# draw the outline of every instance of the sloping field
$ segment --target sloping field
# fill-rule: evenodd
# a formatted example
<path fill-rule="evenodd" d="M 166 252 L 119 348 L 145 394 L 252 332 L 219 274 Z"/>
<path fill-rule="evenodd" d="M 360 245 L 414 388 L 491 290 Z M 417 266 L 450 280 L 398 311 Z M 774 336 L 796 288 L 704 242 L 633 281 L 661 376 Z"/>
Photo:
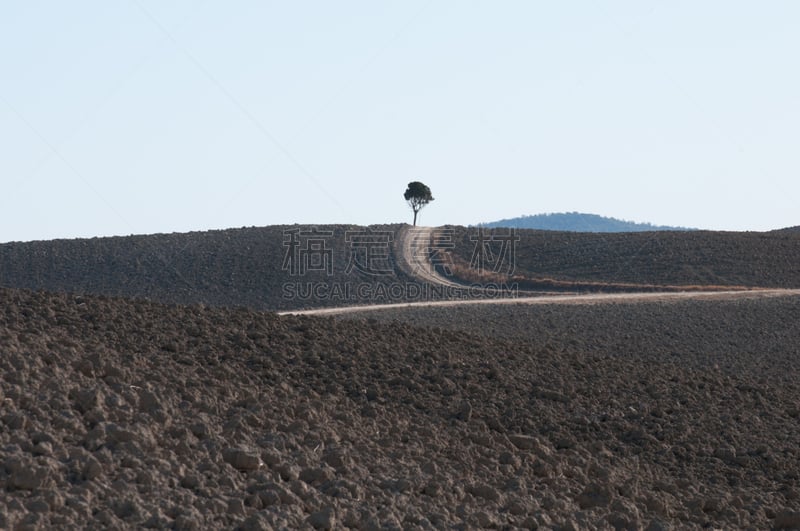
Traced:
<path fill-rule="evenodd" d="M 288 225 L 186 233 L 0 244 L 0 286 L 142 298 L 169 303 L 199 303 L 217 306 L 245 306 L 257 309 L 286 309 L 347 304 L 370 299 L 381 302 L 405 299 L 405 284 L 418 284 L 395 266 L 393 238 L 402 226 Z M 364 258 L 368 248 L 373 253 L 371 261 Z"/>
<path fill-rule="evenodd" d="M 519 237 L 513 257 L 514 273 L 522 276 L 567 281 L 585 281 L 650 285 L 779 287 L 787 288 L 800 286 L 800 232 L 712 232 L 708 231 L 599 234 L 526 230 L 516 230 L 514 235 Z M 477 228 L 445 227 L 453 232 L 454 254 L 462 265 L 467 265 L 475 258 Z M 497 257 L 502 254 L 502 247 L 508 239 L 509 229 L 490 229 L 484 231 L 487 245 Z"/>
<path fill-rule="evenodd" d="M 524 278 L 507 282 L 524 290 L 574 292 L 597 291 L 648 291 L 734 287 L 800 287 L 800 233 L 752 233 L 670 232 L 626 234 L 590 234 L 521 230 L 512 255 L 503 253 L 505 229 L 489 231 L 485 248 L 477 244 L 477 228 L 447 227 L 432 230 L 436 244 L 430 253 L 420 247 L 427 242 L 404 239 L 408 226 L 293 225 L 175 234 L 0 244 L 0 286 L 18 288 L 143 298 L 161 302 L 281 310 L 450 298 L 464 296 L 430 289 L 431 276 L 401 266 L 431 260 L 439 272 L 439 283 L 475 280 L 469 264 L 476 263 L 485 270 L 497 269 L 505 275 L 513 264 L 514 274 Z M 479 248 L 489 249 L 483 261 L 475 260 Z M 478 283 L 488 283 L 479 273 Z M 539 283 L 523 279 L 547 279 Z M 452 266 L 451 276 L 443 269 Z"/>
<path fill-rule="evenodd" d="M 800 476 L 798 370 L 800 300 L 793 297 L 698 304 L 532 307 L 525 313 L 502 314 L 510 308 L 451 308 L 395 318 L 424 320 L 425 326 L 270 314 L 241 309 L 165 306 L 148 302 L 0 289 L 0 373 L 2 396 L 0 527 L 7 528 L 341 528 L 647 528 L 796 528 Z"/>
<path fill-rule="evenodd" d="M 668 294 L 663 300 L 635 301 L 610 299 L 594 304 L 589 300 L 568 304 L 486 304 L 474 305 L 395 307 L 385 310 L 342 314 L 341 319 L 368 319 L 376 322 L 409 324 L 420 327 L 433 327 L 496 339 L 503 339 L 542 348 L 557 344 L 576 354 L 593 352 L 634 363 L 678 364 L 696 369 L 712 369 L 731 376 L 752 375 L 774 382 L 783 382 L 800 389 L 794 382 L 800 362 L 800 295 L 760 297 L 757 291 L 746 294 L 729 294 L 733 298 L 697 296 L 686 301 Z"/>

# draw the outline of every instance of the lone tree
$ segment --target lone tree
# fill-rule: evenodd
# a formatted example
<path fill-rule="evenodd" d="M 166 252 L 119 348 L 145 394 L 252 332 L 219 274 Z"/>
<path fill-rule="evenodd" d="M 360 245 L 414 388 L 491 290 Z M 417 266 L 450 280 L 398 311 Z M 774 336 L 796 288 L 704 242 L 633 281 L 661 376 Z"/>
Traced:
<path fill-rule="evenodd" d="M 417 215 L 422 208 L 430 202 L 434 200 L 432 196 L 430 188 L 423 183 L 415 181 L 408 184 L 408 186 L 404 194 L 404 198 L 412 209 L 414 214 L 413 223 L 414 227 L 416 225 Z"/>

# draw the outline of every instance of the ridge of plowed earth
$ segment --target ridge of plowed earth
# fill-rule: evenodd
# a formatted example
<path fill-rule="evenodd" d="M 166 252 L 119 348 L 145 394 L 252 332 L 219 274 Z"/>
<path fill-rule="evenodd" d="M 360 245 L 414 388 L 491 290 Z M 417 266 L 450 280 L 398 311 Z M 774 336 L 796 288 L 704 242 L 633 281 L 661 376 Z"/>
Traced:
<path fill-rule="evenodd" d="M 459 331 L 369 320 L 353 321 L 262 313 L 250 310 L 158 305 L 144 301 L 0 290 L 1 466 L 0 527 L 14 529 L 147 527 L 185 529 L 364 528 L 420 529 L 517 528 L 628 529 L 797 527 L 800 421 L 797 378 L 800 302 L 797 298 L 753 299 L 737 320 L 713 308 L 718 303 L 735 308 L 744 301 L 716 301 L 704 312 L 687 316 L 700 327 L 729 329 L 732 355 L 749 334 L 767 334 L 783 348 L 764 353 L 766 367 L 780 353 L 787 378 L 778 380 L 756 367 L 740 373 L 684 364 L 682 348 L 666 359 L 648 355 L 648 343 L 641 344 L 642 356 L 616 358 L 600 344 L 575 344 L 575 332 L 607 309 L 588 306 L 548 306 L 561 314 L 550 319 L 548 337 L 507 340 Z M 621 337 L 651 319 L 654 336 L 642 335 L 656 346 L 671 333 L 670 323 L 683 318 L 681 305 L 636 304 L 609 331 Z M 737 327 L 748 317 L 758 332 Z M 659 317 L 643 311 L 654 306 L 666 312 Z M 693 334 L 685 343 L 703 348 Z"/>

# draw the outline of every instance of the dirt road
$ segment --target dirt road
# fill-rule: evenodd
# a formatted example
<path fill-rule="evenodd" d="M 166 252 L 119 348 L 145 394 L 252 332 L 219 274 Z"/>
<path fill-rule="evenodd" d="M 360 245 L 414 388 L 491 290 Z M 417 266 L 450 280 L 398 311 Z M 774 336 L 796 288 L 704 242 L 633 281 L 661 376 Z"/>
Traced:
<path fill-rule="evenodd" d="M 751 290 L 723 290 L 717 291 L 597 293 L 581 294 L 547 294 L 531 295 L 527 292 L 521 292 L 519 297 L 511 298 L 490 297 L 479 299 L 471 299 L 381 304 L 372 304 L 342 307 L 287 311 L 278 313 L 282 315 L 334 315 L 421 306 L 453 306 L 482 304 L 529 305 L 558 304 L 596 304 L 664 301 L 695 299 L 720 299 L 755 298 L 789 296 L 800 296 L 800 289 L 755 289 Z M 432 239 L 435 235 L 433 227 L 407 227 L 399 233 L 397 249 L 399 266 L 407 273 L 426 283 L 442 285 L 458 288 L 466 287 L 439 274 L 432 265 L 430 249 L 435 246 Z"/>
<path fill-rule="evenodd" d="M 347 313 L 366 312 L 417 306 L 456 306 L 472 304 L 601 304 L 619 302 L 645 302 L 696 299 L 725 299 L 793 296 L 800 295 L 800 289 L 754 289 L 745 291 L 737 290 L 674 292 L 609 293 L 595 293 L 562 295 L 540 294 L 535 296 L 523 291 L 519 297 L 511 298 L 490 297 L 481 299 L 470 299 L 382 304 L 367 304 L 363 305 L 280 312 L 280 315 L 335 315 Z M 409 227 L 400 233 L 397 246 L 398 264 L 409 274 L 426 283 L 443 285 L 458 288 L 465 287 L 437 273 L 431 262 L 432 239 L 435 235 L 433 227 Z"/>
<path fill-rule="evenodd" d="M 489 304 L 522 305 L 569 304 L 595 304 L 666 301 L 693 299 L 722 299 L 727 300 L 790 296 L 800 296 L 800 289 L 758 289 L 747 291 L 681 292 L 661 293 L 657 292 L 635 293 L 599 293 L 572 295 L 549 295 L 534 297 L 433 301 L 424 301 L 408 303 L 379 304 L 280 312 L 280 315 L 336 315 L 340 314 L 386 310 L 397 308 L 470 305 Z"/>
<path fill-rule="evenodd" d="M 409 274 L 424 282 L 458 288 L 465 287 L 439 274 L 433 266 L 431 259 L 431 248 L 439 248 L 431 238 L 436 238 L 433 227 L 405 227 L 399 232 L 397 249 L 399 266 Z"/>

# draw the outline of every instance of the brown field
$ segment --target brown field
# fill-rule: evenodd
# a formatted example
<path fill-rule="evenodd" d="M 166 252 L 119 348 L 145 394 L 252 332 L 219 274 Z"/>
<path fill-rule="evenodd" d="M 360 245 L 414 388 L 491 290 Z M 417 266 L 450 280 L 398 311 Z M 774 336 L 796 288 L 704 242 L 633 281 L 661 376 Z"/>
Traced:
<path fill-rule="evenodd" d="M 367 302 L 386 303 L 427 298 L 405 288 L 425 286 L 425 282 L 399 267 L 397 244 L 405 225 L 360 227 L 340 225 L 294 225 L 175 234 L 0 244 L 0 286 L 28 289 L 142 298 L 167 303 L 239 306 L 264 310 L 284 310 L 351 305 Z M 469 269 L 475 243 L 476 228 L 445 227 L 452 232 L 452 258 L 446 258 L 461 283 L 516 283 L 520 290 L 569 292 L 670 291 L 763 287 L 800 288 L 800 233 L 790 231 L 763 233 L 679 232 L 592 234 L 520 230 L 515 255 L 513 276 Z M 324 244 L 330 252 L 331 273 L 311 269 L 298 276 L 283 267 L 288 248 L 284 244 L 286 229 L 330 231 Z M 389 272 L 379 274 L 365 273 L 356 268 L 346 271 L 354 250 L 346 238 L 347 231 L 389 232 L 394 238 L 386 250 Z M 349 293 L 313 293 L 307 286 L 324 284 L 353 287 Z M 430 299 L 447 298 L 448 294 L 428 293 Z M 361 294 L 355 292 L 360 286 L 367 287 Z M 393 294 L 392 287 L 404 288 Z"/>
<path fill-rule="evenodd" d="M 146 302 L 1 290 L 0 336 L 3 413 L 0 523 L 1 527 L 149 527 L 258 529 L 307 527 L 396 528 L 546 527 L 576 528 L 764 528 L 797 525 L 798 482 L 800 477 L 798 367 L 800 301 L 796 297 L 723 302 L 507 308 L 471 307 L 374 313 L 391 322 L 284 316 L 253 311 L 158 305 Z"/>
<path fill-rule="evenodd" d="M 387 275 L 362 274 L 356 267 L 346 274 L 351 248 L 345 240 L 347 231 L 364 231 L 366 227 L 339 225 L 288 225 L 186 233 L 0 244 L 0 286 L 141 298 L 168 303 L 234 306 L 273 310 L 336 305 L 358 302 L 340 297 L 299 296 L 307 285 L 336 282 L 374 287 L 416 281 L 395 268 Z M 283 266 L 288 248 L 284 246 L 285 230 L 316 230 L 331 233 L 323 237 L 325 250 L 330 252 L 331 275 L 322 268 L 309 268 L 302 274 L 295 275 Z M 370 230 L 396 232 L 402 226 L 371 226 Z M 286 293 L 294 297 L 284 296 L 284 284 L 301 287 Z M 389 262 L 394 265 L 393 248 L 389 247 Z"/>
<path fill-rule="evenodd" d="M 491 305 L 397 308 L 334 317 L 282 316 L 261 309 L 337 305 L 337 301 L 285 300 L 276 292 L 289 275 L 281 269 L 283 227 L 176 235 L 0 245 L 0 294 L 0 529 L 291 529 L 295 528 L 408 529 L 800 529 L 800 296 L 744 292 L 708 299 L 595 300 L 590 304 Z M 594 248 L 597 269 L 588 271 L 590 245 L 568 246 L 559 236 L 529 232 L 520 243 L 544 240 L 542 258 L 518 258 L 518 271 L 587 284 L 633 283 L 796 287 L 793 233 L 753 235 L 700 233 L 686 240 L 667 234 L 676 263 L 662 262 L 669 255 L 635 251 L 645 241 L 624 237 Z M 399 270 L 371 284 L 417 280 Z M 336 269 L 332 275 L 311 276 L 317 283 L 352 279 Z M 613 274 L 612 249 L 630 260 Z M 705 278 L 689 273 L 716 266 L 719 272 Z M 341 243 L 346 227 L 333 227 L 333 240 Z M 715 249 L 701 268 L 701 249 Z M 468 261 L 467 240 L 455 250 Z M 571 242 L 597 240 L 573 233 Z M 648 274 L 635 274 L 649 262 Z"/>
<path fill-rule="evenodd" d="M 676 286 L 709 286 L 800 287 L 800 233 L 794 231 L 758 232 L 713 232 L 707 231 L 623 233 L 600 234 L 526 230 L 517 230 L 519 240 L 516 245 L 514 274 L 534 280 L 541 279 L 565 283 L 595 283 Z M 455 255 L 459 264 L 469 264 L 475 249 L 476 228 L 446 227 L 454 231 Z M 485 230 L 486 235 L 501 235 L 509 233 L 507 229 Z M 499 251 L 500 243 L 491 244 L 495 252 Z"/>

